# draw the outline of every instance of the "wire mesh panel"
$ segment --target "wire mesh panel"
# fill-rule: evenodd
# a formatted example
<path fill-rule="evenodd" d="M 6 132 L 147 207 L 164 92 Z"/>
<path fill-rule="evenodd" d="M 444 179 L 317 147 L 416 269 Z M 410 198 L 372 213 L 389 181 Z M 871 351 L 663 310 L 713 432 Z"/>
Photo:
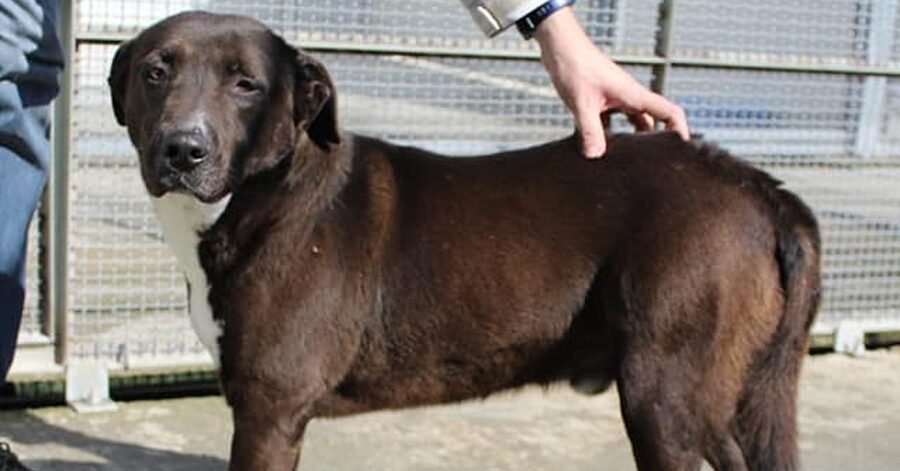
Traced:
<path fill-rule="evenodd" d="M 523 41 L 515 34 L 506 34 L 492 40 L 485 39 L 457 0 L 273 0 L 250 2 L 231 0 L 155 0 L 135 2 L 131 0 L 81 0 L 78 4 L 79 17 L 78 28 L 84 34 L 133 33 L 168 15 L 189 9 L 200 9 L 217 12 L 247 15 L 261 20 L 292 42 L 343 44 L 350 48 L 365 46 L 439 48 L 512 51 L 534 51 L 534 43 Z M 659 0 L 591 0 L 579 4 L 577 11 L 590 35 L 600 45 L 628 54 L 652 53 Z"/>
<path fill-rule="evenodd" d="M 532 61 L 514 61 L 381 55 L 337 54 L 318 54 L 329 69 L 336 83 L 341 124 L 352 131 L 456 154 L 492 151 L 560 138 L 573 132 L 572 119 L 559 100 L 540 64 Z M 650 70 L 644 66 L 628 69 L 645 83 L 649 82 Z"/>
<path fill-rule="evenodd" d="M 660 9 L 661 0 L 591 0 L 593 1 L 579 3 L 576 9 L 584 27 L 596 44 L 618 54 L 651 56 L 654 52 L 658 30 L 658 16 Z"/>
<path fill-rule="evenodd" d="M 469 143 L 473 146 L 506 145 L 556 137 L 565 134 L 572 124 L 537 63 L 416 57 L 392 55 L 325 54 L 320 56 L 335 78 L 342 113 L 340 118 L 343 125 L 354 131 L 406 142 L 444 142 Z M 503 74 L 503 69 L 513 73 Z"/>
<path fill-rule="evenodd" d="M 674 55 L 690 57 L 734 57 L 737 52 L 744 59 L 810 63 L 860 63 L 866 61 L 866 49 L 874 0 L 801 0 L 788 2 L 780 0 L 762 0 L 754 2 L 743 2 L 708 0 L 677 0 L 676 5 L 676 18 L 673 39 Z"/>
<path fill-rule="evenodd" d="M 833 326 L 842 321 L 848 320 L 897 325 L 900 308 L 900 184 L 900 162 L 860 161 L 856 159 L 822 159 L 799 161 L 769 159 L 765 166 L 774 174 L 785 181 L 789 188 L 799 193 L 814 209 L 822 228 L 824 264 L 823 289 L 825 294 L 819 321 L 821 327 Z"/>
<path fill-rule="evenodd" d="M 535 45 L 510 33 L 493 40 L 484 39 L 456 0 L 273 0 L 258 2 L 198 0 L 81 0 L 76 2 L 78 49 L 74 62 L 73 154 L 70 163 L 69 339 L 73 356 L 114 359 L 124 363 L 145 358 L 173 359 L 203 353 L 188 323 L 185 282 L 163 240 L 141 182 L 133 149 L 112 115 L 105 78 L 115 47 L 107 41 L 126 38 L 161 18 L 190 8 L 251 15 L 265 22 L 293 43 L 311 47 L 329 68 L 338 88 L 339 120 L 347 130 L 455 154 L 465 154 L 523 146 L 571 134 L 572 118 L 560 103 L 539 63 L 533 59 Z M 843 320 L 900 321 L 900 175 L 900 79 L 889 79 L 882 98 L 862 74 L 771 72 L 676 66 L 668 78 L 669 94 L 686 108 L 693 130 L 774 172 L 811 203 L 822 223 L 825 248 L 825 297 L 821 322 L 826 326 Z M 894 0 L 759 2 L 752 4 L 707 0 L 679 0 L 676 4 L 673 44 L 675 57 L 758 62 L 845 65 L 867 62 L 875 13 Z M 660 0 L 593 0 L 580 2 L 576 9 L 593 41 L 618 54 L 652 58 L 655 44 Z M 879 160 L 854 158 L 861 130 L 875 117 L 880 116 L 875 148 Z M 23 331 L 37 332 L 37 302 L 30 297 Z M 891 59 L 900 62 L 900 15 L 892 36 Z M 644 84 L 650 83 L 650 67 L 629 67 Z"/>
<path fill-rule="evenodd" d="M 853 76 L 729 70 L 698 68 L 674 68 L 669 81 L 669 94 L 684 107 L 693 130 L 721 143 L 736 153 L 749 156 L 822 156 L 849 155 L 853 150 L 860 107 L 861 79 Z"/>

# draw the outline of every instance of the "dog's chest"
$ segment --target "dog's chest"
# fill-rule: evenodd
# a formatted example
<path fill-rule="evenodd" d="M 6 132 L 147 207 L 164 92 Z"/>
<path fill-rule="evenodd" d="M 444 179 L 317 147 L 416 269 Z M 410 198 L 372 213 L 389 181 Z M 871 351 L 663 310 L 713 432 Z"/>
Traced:
<path fill-rule="evenodd" d="M 209 352 L 217 366 L 221 359 L 218 340 L 222 333 L 222 324 L 214 319 L 208 296 L 210 288 L 206 274 L 201 266 L 198 253 L 199 233 L 213 225 L 227 206 L 230 195 L 213 204 L 206 204 L 191 196 L 181 194 L 169 193 L 159 198 L 151 198 L 167 242 L 171 248 L 186 276 L 189 284 L 189 306 L 191 323 L 200 340 Z"/>

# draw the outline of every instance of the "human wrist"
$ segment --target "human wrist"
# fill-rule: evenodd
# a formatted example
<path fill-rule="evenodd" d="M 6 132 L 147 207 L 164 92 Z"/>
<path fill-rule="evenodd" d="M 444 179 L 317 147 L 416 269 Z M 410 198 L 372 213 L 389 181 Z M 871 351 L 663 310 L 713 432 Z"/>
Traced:
<path fill-rule="evenodd" d="M 540 45 L 542 49 L 567 38 L 580 35 L 585 36 L 572 7 L 565 7 L 545 19 L 538 25 L 533 37 Z"/>
<path fill-rule="evenodd" d="M 598 57 L 602 60 L 602 55 L 583 29 L 579 23 L 573 9 L 567 8 L 548 18 L 540 24 L 534 36 L 540 47 L 541 61 L 553 78 L 558 73 L 559 69 L 580 70 L 587 63 L 597 63 Z"/>

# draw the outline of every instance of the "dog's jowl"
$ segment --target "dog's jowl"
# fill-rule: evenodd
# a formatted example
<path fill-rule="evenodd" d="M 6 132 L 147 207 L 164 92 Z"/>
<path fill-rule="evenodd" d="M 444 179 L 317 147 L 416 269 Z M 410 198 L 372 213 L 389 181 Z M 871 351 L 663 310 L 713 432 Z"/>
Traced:
<path fill-rule="evenodd" d="M 190 284 L 192 318 L 199 335 L 219 363 L 222 385 L 235 420 L 230 467 L 235 470 L 288 470 L 297 464 L 305 426 L 311 418 L 469 399 L 528 384 L 567 381 L 583 393 L 598 393 L 615 383 L 639 470 L 695 470 L 704 459 L 720 470 L 788 470 L 798 468 L 795 390 L 819 291 L 819 234 L 808 207 L 769 176 L 702 142 L 683 142 L 673 133 L 612 136 L 604 160 L 580 158 L 574 137 L 519 151 L 474 158 L 450 158 L 342 131 L 337 118 L 335 89 L 322 63 L 292 47 L 260 23 L 240 17 L 188 12 L 162 21 L 119 47 L 110 75 L 113 108 L 138 152 L 142 178 Z"/>

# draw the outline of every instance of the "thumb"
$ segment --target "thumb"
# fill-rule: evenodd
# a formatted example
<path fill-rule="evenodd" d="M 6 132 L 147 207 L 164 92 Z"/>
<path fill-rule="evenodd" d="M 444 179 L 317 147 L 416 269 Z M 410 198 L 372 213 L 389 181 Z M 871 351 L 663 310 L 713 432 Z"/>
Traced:
<path fill-rule="evenodd" d="M 599 110 L 580 112 L 576 117 L 576 121 L 581 139 L 581 152 L 587 158 L 598 158 L 602 157 L 606 150 L 606 145 L 605 132 L 600 117 Z"/>

